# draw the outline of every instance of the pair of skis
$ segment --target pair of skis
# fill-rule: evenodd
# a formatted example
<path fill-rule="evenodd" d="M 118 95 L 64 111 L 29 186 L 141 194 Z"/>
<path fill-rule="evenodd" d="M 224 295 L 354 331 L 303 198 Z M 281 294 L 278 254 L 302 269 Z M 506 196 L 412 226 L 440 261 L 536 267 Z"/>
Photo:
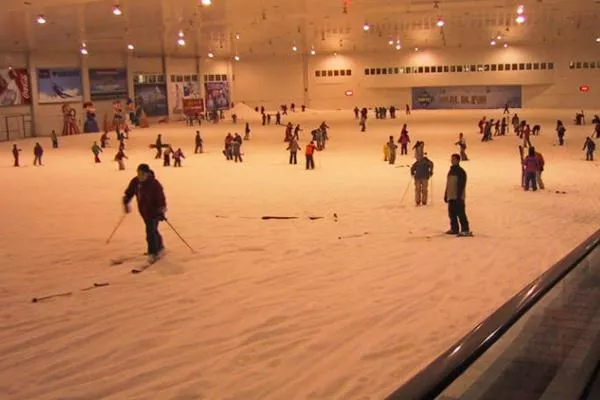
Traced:
<path fill-rule="evenodd" d="M 146 262 L 142 263 L 136 267 L 133 268 L 129 271 L 133 274 L 138 274 L 144 271 L 162 259 L 165 256 L 163 255 L 152 260 L 147 260 Z M 110 265 L 114 266 L 123 264 L 134 260 L 138 257 L 133 256 L 131 257 L 126 257 L 115 259 L 110 260 Z"/>

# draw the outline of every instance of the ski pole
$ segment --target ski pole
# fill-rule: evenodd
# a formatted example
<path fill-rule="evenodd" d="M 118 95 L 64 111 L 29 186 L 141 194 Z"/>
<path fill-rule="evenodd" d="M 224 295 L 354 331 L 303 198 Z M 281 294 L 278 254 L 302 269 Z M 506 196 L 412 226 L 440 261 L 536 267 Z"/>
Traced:
<path fill-rule="evenodd" d="M 165 221 L 168 225 L 179 238 L 191 251 L 193 253 L 195 253 L 195 251 L 185 240 L 178 232 L 169 221 L 165 219 Z"/>
<path fill-rule="evenodd" d="M 408 191 L 410 184 L 411 180 L 409 179 L 407 183 L 407 185 L 403 194 L 401 198 L 400 204 L 402 205 L 404 202 L 404 200 Z"/>
<path fill-rule="evenodd" d="M 112 232 L 106 241 L 106 244 L 109 244 L 110 240 L 111 240 L 118 229 L 121 225 L 127 215 L 128 214 L 123 214 L 121 218 L 119 220 L 117 224 Z"/>
<path fill-rule="evenodd" d="M 430 201 L 430 205 L 433 205 L 434 195 L 434 190 L 433 179 L 432 177 L 430 178 L 431 184 L 431 188 Z"/>

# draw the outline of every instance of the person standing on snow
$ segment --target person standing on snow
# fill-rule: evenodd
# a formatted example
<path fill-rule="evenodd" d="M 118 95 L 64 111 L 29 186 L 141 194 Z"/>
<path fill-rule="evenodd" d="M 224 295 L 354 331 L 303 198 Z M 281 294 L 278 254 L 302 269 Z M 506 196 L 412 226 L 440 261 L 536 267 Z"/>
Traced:
<path fill-rule="evenodd" d="M 447 176 L 447 180 L 444 200 L 448 205 L 448 212 L 450 220 L 450 229 L 445 233 L 462 236 L 472 236 L 471 232 L 469 228 L 469 223 L 466 215 L 465 206 L 467 175 L 463 168 L 460 165 L 460 154 L 452 154 L 451 159 L 451 166 Z M 460 231 L 459 229 L 460 222 Z"/>
<path fill-rule="evenodd" d="M 131 180 L 125 191 L 123 199 L 123 204 L 125 213 L 130 213 L 131 211 L 129 204 L 134 196 L 137 198 L 138 210 L 144 221 L 146 230 L 146 235 L 148 259 L 149 262 L 155 262 L 160 256 L 164 250 L 164 246 L 162 238 L 158 230 L 158 226 L 161 221 L 165 221 L 166 204 L 166 200 L 163 187 L 155 177 L 154 173 L 147 164 L 140 164 L 137 169 L 137 176 Z"/>
<path fill-rule="evenodd" d="M 417 206 L 423 205 L 427 205 L 428 193 L 429 180 L 433 174 L 434 163 L 424 156 L 418 156 L 416 162 L 412 165 L 410 170 L 415 182 L 415 200 Z"/>
<path fill-rule="evenodd" d="M 595 150 L 596 146 L 593 140 L 588 135 L 585 142 L 582 150 L 586 150 L 586 161 L 593 161 L 593 154 Z"/>
<path fill-rule="evenodd" d="M 468 161 L 468 158 L 466 154 L 466 150 L 467 146 L 465 138 L 463 133 L 459 133 L 459 138 L 455 145 L 458 145 L 460 149 L 460 153 L 461 161 Z"/>

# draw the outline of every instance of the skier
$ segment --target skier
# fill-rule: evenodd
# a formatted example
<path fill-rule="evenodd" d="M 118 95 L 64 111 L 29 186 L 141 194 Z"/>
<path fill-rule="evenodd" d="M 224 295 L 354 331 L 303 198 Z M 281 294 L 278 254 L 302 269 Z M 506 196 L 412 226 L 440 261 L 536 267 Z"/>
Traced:
<path fill-rule="evenodd" d="M 297 151 L 302 149 L 296 139 L 292 139 L 288 146 L 286 150 L 290 150 L 289 164 L 291 165 L 292 164 L 296 165 L 297 163 Z"/>
<path fill-rule="evenodd" d="M 422 141 L 417 141 L 413 147 L 412 150 L 414 150 L 414 155 L 416 159 L 424 156 L 424 142 Z"/>
<path fill-rule="evenodd" d="M 510 114 L 509 108 L 509 104 L 508 101 L 505 105 L 504 109 L 503 114 Z"/>
<path fill-rule="evenodd" d="M 507 132 L 507 121 L 505 117 L 503 117 L 501 123 L 500 135 L 503 136 L 505 136 Z"/>
<path fill-rule="evenodd" d="M 564 145 L 564 138 L 566 130 L 562 121 L 558 120 L 557 123 L 557 128 L 556 128 L 558 139 L 559 145 L 562 146 Z"/>
<path fill-rule="evenodd" d="M 194 152 L 195 154 L 199 153 L 203 153 L 203 140 L 200 135 L 200 131 L 196 131 L 195 142 L 195 148 Z"/>
<path fill-rule="evenodd" d="M 410 140 L 407 129 L 406 124 L 404 124 L 398 141 L 401 145 L 401 155 L 407 155 L 408 151 L 408 143 L 410 143 Z"/>
<path fill-rule="evenodd" d="M 98 145 L 96 141 L 94 141 L 92 146 L 91 149 L 94 155 L 94 162 L 97 163 L 101 163 L 101 161 L 99 157 L 99 155 L 102 151 L 101 147 Z"/>
<path fill-rule="evenodd" d="M 425 205 L 427 204 L 428 188 L 430 178 L 433 174 L 433 170 L 434 164 L 427 157 L 419 156 L 416 161 L 411 167 L 411 175 L 414 179 L 415 183 L 415 196 L 416 206 Z"/>
<path fill-rule="evenodd" d="M 173 150 L 171 146 L 168 146 L 165 150 L 163 154 L 163 166 L 166 167 L 170 167 L 171 165 L 171 154 L 173 154 Z"/>
<path fill-rule="evenodd" d="M 411 113 L 411 112 L 410 108 L 408 104 L 406 104 L 405 107 L 405 113 L 406 115 L 410 115 Z"/>
<path fill-rule="evenodd" d="M 390 106 L 390 110 L 389 108 L 390 114 L 390 118 L 392 119 L 396 119 L 396 110 L 395 106 Z"/>
<path fill-rule="evenodd" d="M 56 130 L 52 130 L 50 137 L 51 137 L 52 146 L 53 148 L 57 148 L 59 147 L 57 135 L 55 131 Z"/>
<path fill-rule="evenodd" d="M 164 251 L 164 247 L 162 238 L 158 231 L 159 222 L 165 221 L 166 203 L 163 187 L 156 179 L 154 173 L 147 164 L 140 164 L 137 169 L 137 176 L 131 180 L 125 192 L 123 199 L 123 204 L 125 213 L 131 213 L 129 204 L 134 195 L 137 199 L 138 209 L 145 223 L 148 259 L 149 264 L 157 261 Z"/>
<path fill-rule="evenodd" d="M 598 123 L 595 123 L 594 136 L 595 134 L 596 139 L 600 138 L 600 122 L 596 122 Z"/>
<path fill-rule="evenodd" d="M 157 152 L 155 156 L 155 159 L 159 159 L 162 158 L 162 146 L 163 148 L 162 141 L 162 135 L 160 134 L 158 134 L 155 144 L 155 147 Z"/>
<path fill-rule="evenodd" d="M 588 135 L 585 142 L 582 150 L 586 150 L 586 161 L 593 161 L 593 154 L 595 150 L 596 146 L 593 140 Z"/>
<path fill-rule="evenodd" d="M 36 143 L 34 147 L 34 161 L 33 166 L 38 165 L 42 166 L 42 158 L 44 150 L 43 149 L 39 142 L 36 142 Z"/>
<path fill-rule="evenodd" d="M 535 124 L 537 125 L 534 125 L 531 131 L 531 134 L 535 136 L 537 136 L 539 135 L 541 130 L 541 126 L 539 124 Z"/>
<path fill-rule="evenodd" d="M 295 109 L 295 103 L 291 103 L 290 108 L 290 109 L 292 112 L 296 112 Z"/>
<path fill-rule="evenodd" d="M 544 183 L 542 179 L 542 174 L 544 170 L 545 165 L 545 161 L 541 153 L 537 152 L 533 147 L 536 159 L 538 163 L 538 168 L 536 172 L 536 178 L 538 187 L 541 191 L 545 189 L 545 187 Z"/>
<path fill-rule="evenodd" d="M 461 161 L 468 161 L 468 158 L 466 152 L 467 145 L 463 133 L 459 133 L 459 140 L 454 144 L 460 146 L 460 155 Z"/>
<path fill-rule="evenodd" d="M 246 140 L 250 140 L 250 134 L 251 130 L 248 121 L 245 126 L 245 135 L 243 139 Z"/>
<path fill-rule="evenodd" d="M 13 144 L 12 152 L 14 159 L 14 167 L 19 167 L 19 154 L 21 151 L 22 150 L 18 148 L 16 144 Z"/>
<path fill-rule="evenodd" d="M 284 142 L 289 142 L 292 140 L 292 136 L 293 126 L 291 122 L 289 122 L 286 126 L 285 134 L 284 138 Z"/>
<path fill-rule="evenodd" d="M 185 157 L 180 147 L 178 150 L 173 153 L 174 165 L 174 167 L 181 167 L 181 160 Z"/>
<path fill-rule="evenodd" d="M 107 146 L 108 140 L 109 140 L 108 136 L 108 132 L 105 131 L 101 136 L 100 141 L 101 142 L 100 145 L 101 148 L 106 148 Z"/>
<path fill-rule="evenodd" d="M 385 142 L 385 144 L 383 146 L 384 162 L 388 162 L 389 158 L 389 149 L 388 142 Z"/>
<path fill-rule="evenodd" d="M 466 215 L 465 206 L 465 199 L 467 178 L 467 174 L 460 165 L 460 154 L 452 154 L 451 159 L 451 166 L 447 176 L 447 180 L 444 198 L 444 202 L 448 203 L 448 212 L 450 220 L 450 229 L 445 233 L 460 236 L 472 236 L 469 227 L 469 223 Z M 460 231 L 459 229 L 460 222 Z"/>
<path fill-rule="evenodd" d="M 523 148 L 532 147 L 532 145 L 530 141 L 531 128 L 530 128 L 529 124 L 526 124 L 524 129 L 522 130 L 523 142 Z"/>
<path fill-rule="evenodd" d="M 496 120 L 494 124 L 494 136 L 498 136 L 500 133 L 500 120 Z"/>
<path fill-rule="evenodd" d="M 523 163 L 524 170 L 525 174 L 525 185 L 524 190 L 528 192 L 531 184 L 533 191 L 537 191 L 537 184 L 536 177 L 539 170 L 539 164 L 538 160 L 535 155 L 535 149 L 531 147 L 528 150 L 528 156 L 524 158 Z"/>
<path fill-rule="evenodd" d="M 296 140 L 299 140 L 299 132 L 303 131 L 302 130 L 299 124 L 297 124 L 294 130 L 294 133 L 292 138 Z"/>
<path fill-rule="evenodd" d="M 478 125 L 480 132 L 478 133 L 482 134 L 484 133 L 484 129 L 486 122 L 486 118 L 485 116 L 479 121 Z"/>
<path fill-rule="evenodd" d="M 227 160 L 232 160 L 233 158 L 232 148 L 233 136 L 229 132 L 225 138 L 223 154 L 225 155 Z"/>
<path fill-rule="evenodd" d="M 242 138 L 237 132 L 231 143 L 231 151 L 233 155 L 234 159 L 234 160 L 237 164 L 238 160 L 240 163 L 243 162 L 241 155 L 241 152 Z"/>
<path fill-rule="evenodd" d="M 118 163 L 119 170 L 125 170 L 125 168 L 124 159 L 128 159 L 123 150 L 119 150 L 115 156 L 114 160 Z"/>
<path fill-rule="evenodd" d="M 359 111 L 360 111 L 358 107 L 355 106 L 354 110 L 352 111 L 354 111 L 355 119 L 358 120 L 359 118 Z"/>
<path fill-rule="evenodd" d="M 395 143 L 394 137 L 390 136 L 387 144 L 389 151 L 389 158 L 388 160 L 390 165 L 395 164 L 396 154 L 396 150 L 398 146 Z"/>
<path fill-rule="evenodd" d="M 265 126 L 266 124 L 266 120 L 267 118 L 265 113 L 263 111 L 262 116 L 262 125 Z"/>
<path fill-rule="evenodd" d="M 306 169 L 314 169 L 314 152 L 317 148 L 314 143 L 314 141 L 311 141 L 306 147 L 305 151 L 306 163 Z"/>
<path fill-rule="evenodd" d="M 359 125 L 361 128 L 361 132 L 365 132 L 366 130 L 366 116 L 361 116 L 360 123 L 359 121 Z"/>
<path fill-rule="evenodd" d="M 520 121 L 518 115 L 517 116 L 516 112 L 511 120 L 511 123 L 515 132 L 515 134 L 518 134 L 519 125 Z"/>

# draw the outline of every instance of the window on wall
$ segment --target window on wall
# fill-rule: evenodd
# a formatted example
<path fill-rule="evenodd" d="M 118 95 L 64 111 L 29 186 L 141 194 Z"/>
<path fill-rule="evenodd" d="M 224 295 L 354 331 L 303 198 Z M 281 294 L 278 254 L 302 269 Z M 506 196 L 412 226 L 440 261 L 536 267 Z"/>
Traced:
<path fill-rule="evenodd" d="M 533 69 L 535 70 L 539 70 L 539 63 L 533 63 Z"/>
<path fill-rule="evenodd" d="M 424 73 L 429 73 L 430 71 L 430 67 L 426 66 L 424 68 Z"/>
<path fill-rule="evenodd" d="M 341 76 L 345 76 L 346 74 L 346 70 L 340 70 L 340 74 Z"/>
<path fill-rule="evenodd" d="M 497 71 L 497 66 L 496 64 L 492 64 L 490 67 L 490 68 L 492 72 Z"/>
<path fill-rule="evenodd" d="M 554 63 L 550 62 L 549 64 L 548 62 L 548 68 L 549 70 L 553 70 L 554 68 Z"/>
<path fill-rule="evenodd" d="M 387 75 L 387 68 L 383 68 L 381 72 L 382 72 L 383 75 Z"/>
<path fill-rule="evenodd" d="M 526 66 L 526 70 L 532 70 L 532 63 L 527 63 Z"/>
<path fill-rule="evenodd" d="M 370 74 L 370 70 L 367 68 L 365 68 L 364 73 L 365 75 L 369 75 Z"/>
<path fill-rule="evenodd" d="M 315 71 L 315 76 L 318 77 L 322 76 L 321 75 L 320 71 L 318 70 Z"/>
<path fill-rule="evenodd" d="M 351 69 L 347 69 L 346 72 L 346 76 L 351 76 L 352 74 L 352 73 Z"/>
<path fill-rule="evenodd" d="M 504 64 L 498 64 L 498 71 L 503 71 L 504 69 Z"/>
<path fill-rule="evenodd" d="M 476 72 L 477 70 L 477 69 L 476 65 L 472 64 L 474 65 L 470 65 L 470 72 Z"/>
<path fill-rule="evenodd" d="M 512 64 L 512 70 L 514 71 L 518 70 L 518 64 L 514 63 L 516 64 Z"/>
<path fill-rule="evenodd" d="M 339 76 L 339 70 L 334 70 L 333 73 L 334 71 L 334 76 Z"/>
<path fill-rule="evenodd" d="M 351 74 L 351 70 L 347 69 L 343 69 L 345 70 L 316 70 L 315 73 L 315 77 L 319 77 L 323 78 L 328 77 L 341 77 L 350 76 Z M 370 75 L 370 70 L 368 69 L 364 69 L 365 75 Z"/>

